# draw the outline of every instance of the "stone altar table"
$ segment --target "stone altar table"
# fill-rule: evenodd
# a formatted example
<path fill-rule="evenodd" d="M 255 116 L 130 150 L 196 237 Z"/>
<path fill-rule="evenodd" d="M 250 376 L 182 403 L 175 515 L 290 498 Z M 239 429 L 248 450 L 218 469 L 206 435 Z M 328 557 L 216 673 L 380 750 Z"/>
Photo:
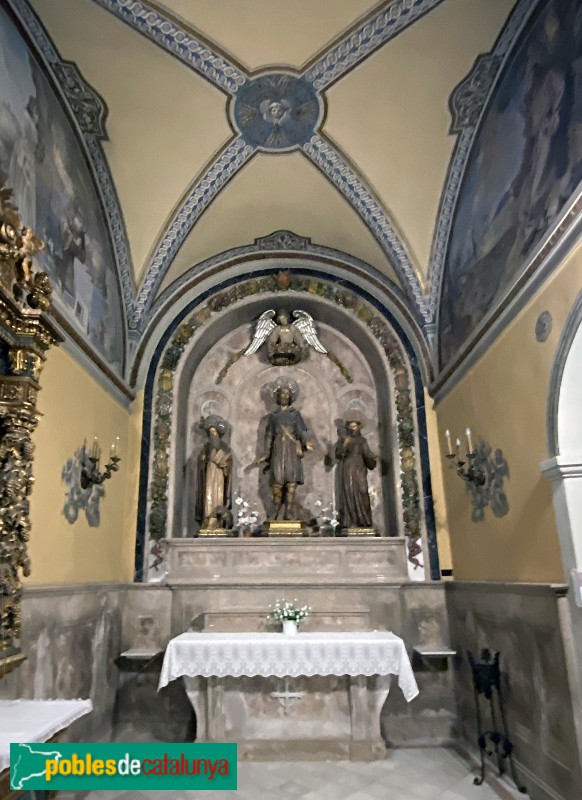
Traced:
<path fill-rule="evenodd" d="M 240 758 L 312 759 L 321 760 L 333 758 L 360 760 L 384 759 L 386 748 L 380 730 L 380 713 L 389 692 L 391 675 L 395 675 L 406 700 L 410 701 L 419 693 L 403 641 L 391 632 L 375 632 L 301 633 L 292 637 L 279 633 L 185 633 L 171 640 L 166 651 L 159 683 L 159 689 L 176 678 L 183 677 L 188 697 L 196 713 L 198 741 L 237 741 Z"/>

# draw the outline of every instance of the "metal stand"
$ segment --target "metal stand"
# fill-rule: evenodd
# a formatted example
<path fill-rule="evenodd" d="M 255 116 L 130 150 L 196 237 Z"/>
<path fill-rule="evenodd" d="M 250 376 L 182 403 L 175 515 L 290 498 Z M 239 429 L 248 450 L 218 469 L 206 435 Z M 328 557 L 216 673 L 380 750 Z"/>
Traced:
<path fill-rule="evenodd" d="M 509 762 L 512 778 L 519 792 L 527 793 L 525 786 L 520 785 L 516 772 L 512 756 L 513 745 L 509 738 L 507 722 L 501 687 L 499 661 L 499 652 L 495 653 L 493 660 L 489 649 L 482 649 L 481 654 L 482 662 L 476 662 L 471 651 L 467 651 L 468 658 L 472 671 L 481 766 L 480 776 L 474 778 L 474 784 L 479 786 L 483 783 L 485 775 L 485 755 L 495 756 L 499 776 L 504 775 L 506 758 Z M 483 694 L 489 705 L 492 729 L 484 731 L 479 698 Z M 488 740 L 493 746 L 492 750 L 487 749 Z M 502 730 L 498 730 L 500 721 Z"/>

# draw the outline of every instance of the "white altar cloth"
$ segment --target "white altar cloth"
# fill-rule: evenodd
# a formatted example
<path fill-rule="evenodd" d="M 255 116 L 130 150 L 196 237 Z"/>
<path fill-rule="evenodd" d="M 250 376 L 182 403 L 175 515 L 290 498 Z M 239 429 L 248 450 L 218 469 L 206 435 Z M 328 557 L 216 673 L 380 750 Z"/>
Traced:
<path fill-rule="evenodd" d="M 91 700 L 75 699 L 77 700 L 0 700 L 0 773 L 10 766 L 10 743 L 22 743 L 45 742 L 49 740 L 57 733 L 70 725 L 81 717 L 91 712 L 93 708 Z"/>
<path fill-rule="evenodd" d="M 291 636 L 280 633 L 248 633 L 190 632 L 179 635 L 169 642 L 164 658 L 158 689 L 180 676 L 225 677 L 256 676 L 269 677 L 330 676 L 348 676 L 397 675 L 399 686 L 408 702 L 418 695 L 418 689 L 403 640 L 390 632 L 374 632 L 343 632 L 301 633 Z"/>

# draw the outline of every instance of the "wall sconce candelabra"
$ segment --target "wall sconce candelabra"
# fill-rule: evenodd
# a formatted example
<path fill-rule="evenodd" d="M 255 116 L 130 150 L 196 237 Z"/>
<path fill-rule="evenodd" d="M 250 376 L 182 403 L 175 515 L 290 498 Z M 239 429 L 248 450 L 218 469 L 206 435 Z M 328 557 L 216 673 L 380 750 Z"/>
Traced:
<path fill-rule="evenodd" d="M 477 487 L 483 487 L 486 481 L 486 476 L 483 470 L 475 465 L 474 461 L 476 456 L 472 441 L 471 431 L 468 427 L 465 432 L 466 438 L 466 455 L 464 461 L 460 455 L 461 441 L 457 438 L 455 442 L 455 449 L 453 450 L 450 432 L 447 428 L 445 432 L 448 452 L 446 456 L 450 464 L 455 467 L 457 473 L 464 481 Z"/>
<path fill-rule="evenodd" d="M 87 452 L 86 441 L 83 446 L 82 466 L 80 478 L 80 484 L 82 489 L 87 489 L 91 486 L 101 484 L 107 479 L 111 478 L 113 473 L 119 471 L 119 463 L 121 459 L 119 455 L 119 437 L 117 437 L 111 445 L 109 460 L 103 472 L 99 470 L 101 455 L 101 450 L 97 437 L 95 437 L 89 455 Z"/>

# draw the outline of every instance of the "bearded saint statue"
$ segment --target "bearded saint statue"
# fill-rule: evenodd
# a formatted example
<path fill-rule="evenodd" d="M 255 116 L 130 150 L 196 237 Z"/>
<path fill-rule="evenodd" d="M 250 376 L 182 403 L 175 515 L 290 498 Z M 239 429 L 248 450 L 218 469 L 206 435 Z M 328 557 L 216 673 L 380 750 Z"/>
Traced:
<path fill-rule="evenodd" d="M 376 468 L 376 456 L 372 453 L 366 440 L 361 431 L 361 423 L 357 420 L 348 420 L 345 426 L 345 434 L 338 439 L 335 452 L 336 458 L 339 463 L 339 474 L 338 478 L 340 523 L 346 528 L 372 528 L 372 515 L 367 476 L 367 471 Z"/>
<path fill-rule="evenodd" d="M 198 475 L 196 496 L 195 519 L 202 527 L 208 530 L 213 530 L 219 527 L 219 520 L 222 527 L 226 527 L 225 522 L 230 516 L 231 496 L 230 492 L 232 459 L 232 454 L 229 446 L 223 439 L 226 429 L 226 424 L 219 417 L 211 416 L 202 421 L 202 425 L 207 433 L 207 440 L 198 457 L 197 470 Z"/>

